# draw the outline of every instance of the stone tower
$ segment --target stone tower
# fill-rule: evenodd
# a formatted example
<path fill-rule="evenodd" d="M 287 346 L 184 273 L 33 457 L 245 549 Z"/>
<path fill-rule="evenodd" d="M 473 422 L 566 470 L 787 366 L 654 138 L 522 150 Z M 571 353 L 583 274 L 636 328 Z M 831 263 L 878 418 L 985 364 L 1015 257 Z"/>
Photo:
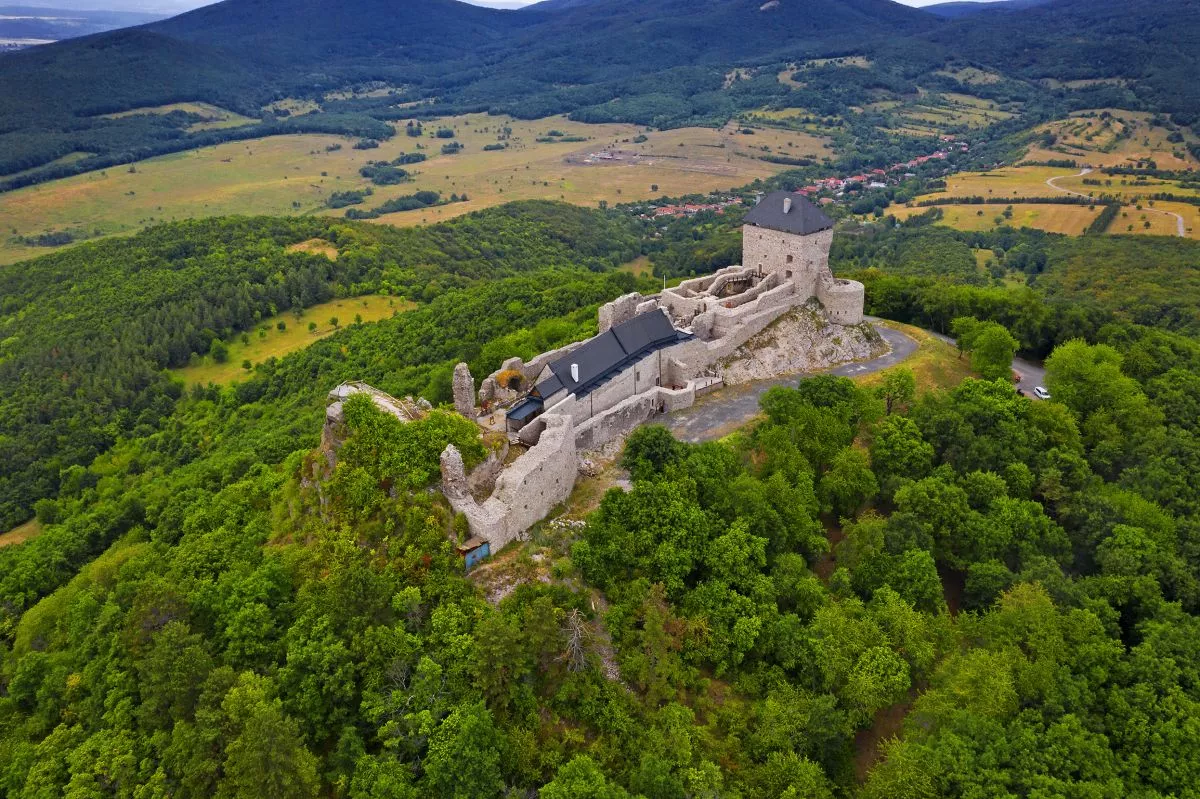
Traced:
<path fill-rule="evenodd" d="M 755 270 L 764 276 L 778 273 L 783 280 L 793 283 L 800 297 L 816 297 L 822 302 L 831 321 L 841 324 L 857 324 L 862 321 L 864 290 L 859 282 L 835 279 L 829 267 L 829 253 L 832 242 L 834 222 L 806 197 L 780 190 L 766 196 L 746 215 L 743 230 L 743 267 Z"/>

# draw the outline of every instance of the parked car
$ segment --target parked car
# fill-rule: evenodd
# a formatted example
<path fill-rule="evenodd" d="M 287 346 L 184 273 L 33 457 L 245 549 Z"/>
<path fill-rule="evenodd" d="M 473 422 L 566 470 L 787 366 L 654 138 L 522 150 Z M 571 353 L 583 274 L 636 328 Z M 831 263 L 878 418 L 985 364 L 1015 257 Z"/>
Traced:
<path fill-rule="evenodd" d="M 1033 394 L 1038 398 L 1044 400 L 1049 400 L 1051 396 L 1047 389 L 1041 386 L 1036 386 L 1033 390 Z"/>

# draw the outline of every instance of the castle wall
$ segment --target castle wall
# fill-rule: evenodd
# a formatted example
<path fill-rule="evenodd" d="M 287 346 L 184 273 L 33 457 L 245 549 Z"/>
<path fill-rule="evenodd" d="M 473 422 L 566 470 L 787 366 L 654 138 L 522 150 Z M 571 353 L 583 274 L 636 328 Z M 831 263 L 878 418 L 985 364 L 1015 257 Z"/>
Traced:
<path fill-rule="evenodd" d="M 655 415 L 672 412 L 693 405 L 696 394 L 696 383 L 690 381 L 682 389 L 657 387 L 630 397 L 606 411 L 588 420 L 575 429 L 575 443 L 577 450 L 595 449 L 628 433 Z"/>
<path fill-rule="evenodd" d="M 566 500 L 574 486 L 577 469 L 574 426 L 569 418 L 545 414 L 541 418 L 545 425 L 538 443 L 501 472 L 492 495 L 481 504 L 471 497 L 463 470 L 461 456 L 451 444 L 442 454 L 443 492 L 454 510 L 466 516 L 472 534 L 487 540 L 494 554 L 549 514 L 554 507 Z"/>

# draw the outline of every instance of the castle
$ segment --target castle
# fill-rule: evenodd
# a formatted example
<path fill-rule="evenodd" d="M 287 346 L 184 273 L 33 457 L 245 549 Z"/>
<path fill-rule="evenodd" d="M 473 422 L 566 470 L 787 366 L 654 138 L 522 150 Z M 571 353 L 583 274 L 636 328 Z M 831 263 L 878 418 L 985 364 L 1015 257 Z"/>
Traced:
<path fill-rule="evenodd" d="M 478 395 L 482 405 L 507 404 L 503 425 L 517 445 L 529 448 L 507 467 L 488 463 L 490 494 L 480 503 L 480 479 L 467 480 L 460 453 L 450 445 L 442 455 L 443 491 L 455 511 L 465 515 L 473 536 L 471 548 L 495 552 L 522 534 L 571 494 L 578 468 L 577 452 L 601 447 L 654 416 L 690 406 L 698 395 L 721 385 L 720 363 L 790 310 L 818 302 L 831 323 L 857 326 L 863 322 L 864 287 L 858 282 L 834 278 L 828 264 L 834 222 L 805 197 L 782 191 L 767 195 L 746 215 L 743 230 L 743 262 L 650 296 L 632 293 L 606 304 L 599 309 L 597 336 L 538 356 L 528 362 L 513 357 L 483 381 Z M 474 409 L 474 385 L 462 364 L 456 372 L 456 408 Z"/>

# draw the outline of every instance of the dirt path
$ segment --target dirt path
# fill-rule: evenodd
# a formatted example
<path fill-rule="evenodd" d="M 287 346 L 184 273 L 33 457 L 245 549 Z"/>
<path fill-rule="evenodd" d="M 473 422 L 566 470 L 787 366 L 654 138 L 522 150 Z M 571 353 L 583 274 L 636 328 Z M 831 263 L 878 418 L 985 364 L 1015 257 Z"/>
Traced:
<path fill-rule="evenodd" d="M 1184 217 L 1177 213 L 1150 208 L 1141 209 L 1146 212 L 1166 215 L 1174 218 L 1176 222 L 1176 236 L 1187 238 L 1186 223 Z M 1051 188 L 1069 195 L 1090 199 L 1090 195 L 1058 186 L 1056 182 L 1065 176 L 1046 179 L 1045 184 Z M 1078 174 L 1070 177 L 1082 177 L 1093 172 L 1093 168 L 1082 168 Z"/>

